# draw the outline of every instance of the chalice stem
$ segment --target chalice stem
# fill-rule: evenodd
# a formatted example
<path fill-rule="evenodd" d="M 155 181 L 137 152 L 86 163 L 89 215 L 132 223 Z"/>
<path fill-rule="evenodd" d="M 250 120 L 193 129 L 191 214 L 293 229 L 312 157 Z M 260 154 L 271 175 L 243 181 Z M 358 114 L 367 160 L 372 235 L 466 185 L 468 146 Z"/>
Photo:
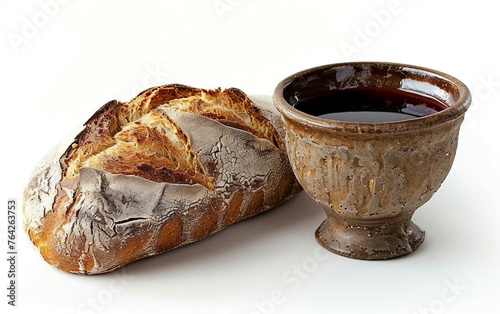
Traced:
<path fill-rule="evenodd" d="M 374 260 L 379 260 L 392 258 L 408 254 L 416 250 L 424 240 L 425 233 L 415 224 L 411 220 L 413 212 L 404 212 L 392 217 L 386 217 L 382 219 L 365 219 L 345 217 L 335 213 L 328 209 L 328 217 L 320 226 L 316 231 L 316 238 L 320 245 L 330 251 L 343 256 L 359 259 Z"/>

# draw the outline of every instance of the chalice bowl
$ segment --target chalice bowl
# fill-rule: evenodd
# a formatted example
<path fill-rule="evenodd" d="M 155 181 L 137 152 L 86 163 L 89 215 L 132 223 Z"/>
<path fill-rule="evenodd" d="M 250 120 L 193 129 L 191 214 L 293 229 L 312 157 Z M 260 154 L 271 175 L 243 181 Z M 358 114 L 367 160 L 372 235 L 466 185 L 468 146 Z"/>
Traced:
<path fill-rule="evenodd" d="M 273 97 L 274 105 L 281 114 L 285 126 L 287 151 L 295 174 L 304 189 L 326 211 L 326 218 L 316 231 L 315 236 L 320 245 L 334 253 L 351 258 L 371 260 L 387 259 L 408 254 L 416 250 L 424 241 L 424 233 L 411 219 L 414 212 L 431 198 L 441 185 L 450 171 L 456 153 L 460 126 L 471 101 L 471 95 L 466 85 L 459 80 L 445 73 L 423 67 L 403 64 L 375 62 L 352 62 L 326 65 L 302 71 L 286 78 L 277 85 Z"/>

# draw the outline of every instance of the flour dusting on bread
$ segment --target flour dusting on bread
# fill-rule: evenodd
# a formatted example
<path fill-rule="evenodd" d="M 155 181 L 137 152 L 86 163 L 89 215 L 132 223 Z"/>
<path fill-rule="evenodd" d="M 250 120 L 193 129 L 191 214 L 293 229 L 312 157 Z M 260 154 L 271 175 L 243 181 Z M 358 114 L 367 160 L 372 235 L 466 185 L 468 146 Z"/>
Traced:
<path fill-rule="evenodd" d="M 26 189 L 23 209 L 25 228 L 30 238 L 47 262 L 65 271 L 83 274 L 96 274 L 113 270 L 141 258 L 161 253 L 206 237 L 234 223 L 273 207 L 289 198 L 301 190 L 290 167 L 282 139 L 283 131 L 279 117 L 270 103 L 265 101 L 254 103 L 241 91 L 236 88 L 205 90 L 182 85 L 166 85 L 146 90 L 127 103 L 111 101 L 98 110 L 86 123 L 83 129 L 65 149 L 57 151 L 40 163 Z"/>

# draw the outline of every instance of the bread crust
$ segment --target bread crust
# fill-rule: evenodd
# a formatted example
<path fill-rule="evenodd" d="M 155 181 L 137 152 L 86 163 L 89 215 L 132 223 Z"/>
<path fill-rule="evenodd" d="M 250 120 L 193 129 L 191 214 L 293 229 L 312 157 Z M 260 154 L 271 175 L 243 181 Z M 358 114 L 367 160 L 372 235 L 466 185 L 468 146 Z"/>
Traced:
<path fill-rule="evenodd" d="M 239 89 L 205 90 L 182 85 L 166 85 L 146 90 L 127 103 L 111 101 L 98 110 L 85 124 L 82 130 L 72 142 L 64 144 L 50 153 L 36 168 L 26 189 L 23 206 L 25 230 L 46 261 L 64 271 L 80 274 L 97 274 L 112 271 L 136 260 L 161 253 L 200 240 L 242 220 L 274 207 L 302 190 L 291 169 L 282 140 L 283 132 L 278 114 L 270 103 L 259 101 L 257 106 Z"/>

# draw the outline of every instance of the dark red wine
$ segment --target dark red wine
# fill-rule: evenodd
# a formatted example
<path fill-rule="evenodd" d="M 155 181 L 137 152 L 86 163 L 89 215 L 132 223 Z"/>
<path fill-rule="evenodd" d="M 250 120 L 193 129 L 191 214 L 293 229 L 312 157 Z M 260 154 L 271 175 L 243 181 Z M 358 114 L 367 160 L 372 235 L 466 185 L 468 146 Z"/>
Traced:
<path fill-rule="evenodd" d="M 293 106 L 297 109 L 305 113 L 322 118 L 336 120 L 358 122 L 385 122 L 406 120 L 424 116 L 435 113 L 448 107 L 444 103 L 432 97 L 399 89 L 366 87 L 357 87 L 353 88 L 340 90 L 332 90 L 326 93 L 311 97 L 300 99 Z"/>

